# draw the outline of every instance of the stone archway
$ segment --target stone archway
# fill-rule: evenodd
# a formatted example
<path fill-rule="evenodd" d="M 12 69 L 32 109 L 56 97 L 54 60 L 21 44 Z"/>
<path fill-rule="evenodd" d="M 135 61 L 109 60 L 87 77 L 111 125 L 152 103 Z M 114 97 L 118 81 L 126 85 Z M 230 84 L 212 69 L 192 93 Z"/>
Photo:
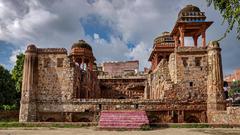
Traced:
<path fill-rule="evenodd" d="M 58 121 L 54 118 L 49 118 L 44 121 L 46 122 L 56 122 Z"/>
<path fill-rule="evenodd" d="M 83 117 L 81 118 L 73 118 L 73 122 L 91 122 L 91 120 L 87 118 Z"/>
<path fill-rule="evenodd" d="M 116 99 L 127 99 L 125 97 L 121 96 Z"/>
<path fill-rule="evenodd" d="M 186 123 L 200 123 L 200 121 L 196 116 L 190 115 L 186 117 L 185 120 Z"/>

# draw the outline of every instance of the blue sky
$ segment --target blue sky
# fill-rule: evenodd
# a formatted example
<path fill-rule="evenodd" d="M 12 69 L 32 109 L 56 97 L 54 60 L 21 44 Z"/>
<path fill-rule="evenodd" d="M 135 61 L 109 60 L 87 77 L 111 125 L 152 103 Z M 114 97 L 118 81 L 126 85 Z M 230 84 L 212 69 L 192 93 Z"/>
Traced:
<path fill-rule="evenodd" d="M 80 39 L 86 40 L 92 47 L 98 63 L 105 61 L 140 60 L 140 69 L 151 66 L 147 61 L 151 51 L 154 38 L 158 36 L 165 31 L 171 31 L 176 21 L 178 12 L 188 4 L 192 4 L 198 6 L 202 11 L 206 13 L 207 20 L 215 22 L 207 31 L 207 42 L 219 38 L 225 31 L 227 25 L 221 25 L 222 18 L 218 11 L 214 10 L 213 7 L 207 7 L 205 0 L 173 0 L 169 1 L 163 0 L 71 0 L 71 3 L 67 0 L 18 0 L 0 0 L 0 63 L 10 70 L 13 66 L 15 61 L 15 56 L 20 52 L 24 52 L 27 44 L 32 43 L 40 47 L 64 47 L 69 50 L 72 44 Z M 240 66 L 238 59 L 240 56 L 240 41 L 236 40 L 235 29 L 220 43 L 222 47 L 223 67 L 225 74 L 230 73 L 236 68 Z"/>

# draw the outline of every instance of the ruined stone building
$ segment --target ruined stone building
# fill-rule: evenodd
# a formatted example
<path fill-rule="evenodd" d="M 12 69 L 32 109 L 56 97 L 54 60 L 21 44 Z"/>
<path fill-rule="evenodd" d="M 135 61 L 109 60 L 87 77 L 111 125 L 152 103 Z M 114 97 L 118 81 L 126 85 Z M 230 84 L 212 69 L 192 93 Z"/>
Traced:
<path fill-rule="evenodd" d="M 102 63 L 101 68 L 102 70 L 105 74 L 105 76 L 112 77 L 112 78 L 121 77 L 125 75 L 133 75 L 139 71 L 139 61 L 137 60 L 133 61 L 117 62 L 106 62 Z"/>
<path fill-rule="evenodd" d="M 150 72 L 146 73 L 138 72 L 139 66 L 138 61 L 118 62 L 104 62 L 101 67 L 96 67 L 95 58 L 90 45 L 82 40 L 72 45 L 71 51 L 68 55 L 66 48 L 38 48 L 34 45 L 29 45 L 25 53 L 22 92 L 19 122 L 40 121 L 99 122 L 103 126 L 116 126 L 116 120 L 112 120 L 107 116 L 113 116 L 113 110 L 122 112 L 131 110 L 136 112 L 127 115 L 137 117 L 141 115 L 144 117 L 144 122 L 157 123 L 163 123 L 172 122 L 179 123 L 188 122 L 203 123 L 207 122 L 212 123 L 222 123 L 233 124 L 240 123 L 240 117 L 234 114 L 240 113 L 240 108 L 234 107 L 226 107 L 226 103 L 223 96 L 223 81 L 221 57 L 221 50 L 217 42 L 210 42 L 207 46 L 206 41 L 206 31 L 213 22 L 207 21 L 204 13 L 198 7 L 191 5 L 187 5 L 178 13 L 178 18 L 172 31 L 170 32 L 165 32 L 154 40 L 153 49 L 148 60 L 151 62 Z M 184 41 L 184 37 L 192 37 L 194 45 L 186 45 Z M 197 41 L 201 37 L 201 43 Z M 147 116 L 147 121 L 143 115 Z M 115 122 L 110 124 L 105 122 Z"/>

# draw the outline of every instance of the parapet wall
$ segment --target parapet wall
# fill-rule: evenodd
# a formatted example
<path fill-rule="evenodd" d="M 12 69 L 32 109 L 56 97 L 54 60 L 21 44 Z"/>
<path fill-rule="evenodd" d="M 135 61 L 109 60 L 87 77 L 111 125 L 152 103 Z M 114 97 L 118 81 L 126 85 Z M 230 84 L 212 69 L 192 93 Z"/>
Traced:
<path fill-rule="evenodd" d="M 212 124 L 240 124 L 240 107 L 227 107 L 227 110 L 225 111 L 209 111 L 208 113 L 208 117 L 209 121 L 208 122 Z"/>
<path fill-rule="evenodd" d="M 39 112 L 78 112 L 93 111 L 107 110 L 109 109 L 114 110 L 129 109 L 127 110 L 136 109 L 148 111 L 154 111 L 173 110 L 177 110 L 202 111 L 206 111 L 207 108 L 206 103 L 200 102 L 191 103 L 185 102 L 172 102 L 164 100 L 149 100 L 129 99 L 80 99 L 76 99 L 68 102 L 48 101 L 38 101 L 37 103 Z"/>
<path fill-rule="evenodd" d="M 137 71 L 139 70 L 139 61 L 128 61 L 124 62 L 107 62 L 103 63 L 103 71 L 107 73 L 108 75 L 113 76 L 120 76 L 125 73 Z"/>

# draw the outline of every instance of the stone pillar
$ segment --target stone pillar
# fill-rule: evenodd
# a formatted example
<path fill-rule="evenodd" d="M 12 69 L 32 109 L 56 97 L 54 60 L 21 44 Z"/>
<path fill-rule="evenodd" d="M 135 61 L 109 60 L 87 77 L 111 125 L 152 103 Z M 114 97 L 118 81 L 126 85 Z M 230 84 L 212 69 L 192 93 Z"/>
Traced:
<path fill-rule="evenodd" d="M 84 66 L 85 60 L 86 59 L 82 58 L 81 69 L 83 69 L 84 71 Z"/>
<path fill-rule="evenodd" d="M 65 112 L 64 115 L 64 122 L 72 122 L 72 113 L 68 112 Z"/>
<path fill-rule="evenodd" d="M 184 111 L 180 110 L 178 112 L 178 123 L 184 123 Z"/>
<path fill-rule="evenodd" d="M 197 47 L 198 41 L 198 36 L 193 36 L 194 44 L 195 47 Z"/>
<path fill-rule="evenodd" d="M 178 47 L 178 43 L 179 37 L 177 36 L 172 37 L 174 38 L 175 46 L 176 47 Z"/>
<path fill-rule="evenodd" d="M 34 75 L 36 71 L 35 69 L 37 58 L 36 60 L 37 52 L 37 48 L 33 45 L 29 45 L 25 53 L 24 66 L 23 75 L 22 86 L 21 101 L 19 117 L 19 122 L 31 122 L 36 121 L 36 98 L 35 94 L 36 88 L 36 80 L 34 79 Z"/>
<path fill-rule="evenodd" d="M 92 60 L 90 61 L 89 61 L 88 65 L 89 63 L 89 70 L 92 71 L 93 71 L 93 64 Z"/>
<path fill-rule="evenodd" d="M 224 98 L 223 83 L 222 63 L 221 58 L 221 49 L 217 41 L 211 41 L 208 46 L 208 68 L 207 87 L 207 96 L 208 94 L 207 101 L 207 107 L 208 115 L 210 111 L 225 110 L 225 106 L 226 106 Z M 209 116 L 208 118 L 210 118 Z"/>
<path fill-rule="evenodd" d="M 152 82 L 151 77 L 152 79 L 152 74 L 148 74 L 147 77 L 147 81 L 145 82 L 146 86 L 145 84 L 144 95 L 144 99 L 151 99 L 152 98 L 151 94 L 152 90 Z"/>
<path fill-rule="evenodd" d="M 206 47 L 206 36 L 205 31 L 206 30 L 202 31 L 202 46 L 205 47 Z"/>
<path fill-rule="evenodd" d="M 184 47 L 184 31 L 183 27 L 181 27 L 179 28 L 180 36 L 181 47 Z"/>

